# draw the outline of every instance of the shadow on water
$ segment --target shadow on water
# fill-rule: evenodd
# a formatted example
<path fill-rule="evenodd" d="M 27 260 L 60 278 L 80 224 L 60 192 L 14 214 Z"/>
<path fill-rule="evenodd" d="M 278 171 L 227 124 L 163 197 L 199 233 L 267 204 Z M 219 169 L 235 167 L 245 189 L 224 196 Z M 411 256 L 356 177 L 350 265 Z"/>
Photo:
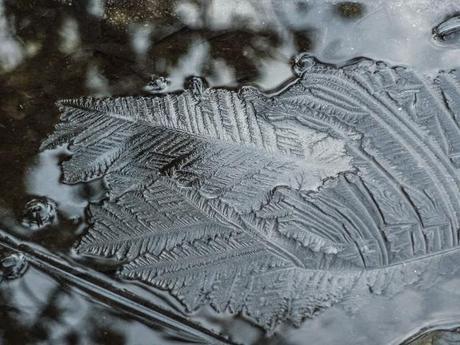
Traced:
<path fill-rule="evenodd" d="M 37 155 L 40 143 L 52 129 L 59 117 L 54 103 L 60 99 L 88 96 L 135 95 L 180 90 L 188 76 L 197 75 L 204 76 L 211 86 L 235 87 L 244 84 L 253 84 L 270 90 L 291 78 L 290 64 L 293 56 L 300 52 L 310 52 L 331 63 L 341 62 L 360 56 L 367 56 L 400 64 L 412 65 L 424 72 L 455 67 L 459 56 L 457 51 L 438 46 L 431 41 L 431 29 L 448 15 L 460 11 L 460 6 L 453 1 L 377 1 L 347 2 L 251 0 L 243 1 L 211 0 L 169 1 L 85 0 L 0 0 L 0 224 L 6 228 L 21 229 L 12 219 L 20 219 L 24 205 L 33 197 L 45 195 L 57 201 L 59 222 L 42 232 L 30 235 L 19 229 L 19 236 L 40 244 L 49 250 L 72 256 L 72 245 L 85 229 L 84 209 L 89 200 L 97 200 L 104 192 L 98 182 L 85 186 L 67 186 L 59 183 L 60 173 L 57 161 L 65 159 L 66 151 Z M 0 283 L 0 344 L 148 344 L 187 343 L 160 328 L 149 327 L 107 304 L 97 302 L 77 289 L 31 266 L 23 278 Z M 262 333 L 243 321 L 215 318 L 213 325 L 219 324 L 219 330 L 233 334 L 241 342 L 256 344 L 268 343 Z M 438 331 L 429 342 L 417 338 L 414 344 L 444 344 Z M 114 271 L 109 263 L 100 263 L 98 270 Z M 288 340 L 274 337 L 270 344 L 286 344 Z M 161 87 L 149 87 L 161 77 L 166 80 Z"/>

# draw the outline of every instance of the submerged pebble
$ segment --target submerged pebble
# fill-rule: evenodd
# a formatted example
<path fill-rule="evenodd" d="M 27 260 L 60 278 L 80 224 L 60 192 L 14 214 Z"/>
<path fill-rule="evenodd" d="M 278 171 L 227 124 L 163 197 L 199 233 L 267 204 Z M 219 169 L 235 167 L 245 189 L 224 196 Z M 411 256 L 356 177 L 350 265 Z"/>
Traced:
<path fill-rule="evenodd" d="M 43 228 L 54 223 L 57 218 L 56 203 L 52 200 L 48 198 L 44 197 L 37 197 L 27 202 L 24 208 L 22 220 L 22 225 L 31 229 L 32 230 L 38 230 Z"/>
<path fill-rule="evenodd" d="M 0 280 L 11 280 L 16 279 L 24 274 L 28 266 L 26 257 L 22 254 L 12 254 L 7 256 L 0 261 Z"/>
<path fill-rule="evenodd" d="M 362 16 L 364 11 L 363 5 L 357 2 L 351 2 L 345 1 L 347 2 L 342 2 L 337 4 L 336 7 L 336 12 L 343 18 L 350 19 L 354 19 L 358 18 Z"/>
<path fill-rule="evenodd" d="M 200 101 L 203 94 L 209 86 L 208 85 L 207 81 L 203 78 L 202 77 L 192 76 L 185 82 L 185 88 L 191 90 L 192 93 L 194 97 L 198 102 Z"/>
<path fill-rule="evenodd" d="M 157 78 L 152 78 L 150 82 L 144 87 L 144 91 L 155 94 L 155 93 L 159 93 L 163 92 L 167 90 L 171 83 L 171 81 L 167 78 L 162 76 Z"/>
<path fill-rule="evenodd" d="M 293 68 L 295 75 L 299 76 L 299 77 L 303 75 L 310 67 L 314 65 L 314 58 L 308 53 L 302 53 L 298 55 L 294 58 L 293 64 Z"/>

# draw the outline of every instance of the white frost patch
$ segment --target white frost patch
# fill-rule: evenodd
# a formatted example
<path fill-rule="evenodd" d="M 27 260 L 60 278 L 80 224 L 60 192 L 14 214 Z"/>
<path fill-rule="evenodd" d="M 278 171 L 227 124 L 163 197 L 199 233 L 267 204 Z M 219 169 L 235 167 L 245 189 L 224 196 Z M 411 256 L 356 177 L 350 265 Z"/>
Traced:
<path fill-rule="evenodd" d="M 8 18 L 6 17 L 4 5 L 2 0 L 0 0 L 0 69 L 7 72 L 12 70 L 18 66 L 22 62 L 24 58 L 24 54 L 22 46 L 18 42 L 14 37 L 8 21 Z"/>
<path fill-rule="evenodd" d="M 93 96 L 98 97 L 110 96 L 110 92 L 108 80 L 101 74 L 97 66 L 98 65 L 91 65 L 88 69 L 86 75 L 86 86 Z"/>
<path fill-rule="evenodd" d="M 80 37 L 78 23 L 74 18 L 69 18 L 65 19 L 61 29 L 59 31 L 60 42 L 59 49 L 62 53 L 69 54 L 73 53 L 79 48 L 80 44 Z"/>
<path fill-rule="evenodd" d="M 143 25 L 134 25 L 130 27 L 131 39 L 131 45 L 134 51 L 138 57 L 142 58 L 148 51 L 151 45 L 151 41 L 152 27 L 149 25 L 145 24 Z"/>
<path fill-rule="evenodd" d="M 103 0 L 89 0 L 87 4 L 87 12 L 92 15 L 96 17 L 102 18 L 104 16 L 105 8 L 105 1 Z"/>

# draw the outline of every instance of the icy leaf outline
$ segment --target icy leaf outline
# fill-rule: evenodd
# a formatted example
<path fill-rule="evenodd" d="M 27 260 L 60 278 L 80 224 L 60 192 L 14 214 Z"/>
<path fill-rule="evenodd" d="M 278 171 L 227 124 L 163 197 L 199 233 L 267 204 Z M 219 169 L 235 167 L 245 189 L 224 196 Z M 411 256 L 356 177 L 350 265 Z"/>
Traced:
<path fill-rule="evenodd" d="M 239 93 L 224 89 L 193 89 L 163 96 L 65 100 L 58 104 L 63 115 L 54 133 L 43 144 L 43 149 L 69 142 L 73 157 L 62 165 L 65 183 L 77 183 L 103 177 L 110 195 L 103 205 L 90 205 L 91 227 L 77 247 L 81 254 L 113 256 L 130 261 L 119 270 L 122 277 L 141 280 L 169 291 L 191 311 L 208 303 L 218 311 L 242 312 L 270 331 L 286 320 L 295 324 L 340 300 L 352 290 L 367 289 L 373 292 L 396 290 L 421 279 L 419 274 L 412 274 L 414 264 L 422 272 L 441 262 L 444 256 L 458 248 L 460 200 L 458 167 L 460 163 L 460 135 L 457 111 L 460 100 L 456 71 L 442 72 L 434 79 L 418 75 L 408 68 L 362 59 L 341 67 L 324 64 L 307 55 L 297 57 L 295 71 L 299 76 L 279 92 L 267 95 L 254 88 L 242 88 Z"/>

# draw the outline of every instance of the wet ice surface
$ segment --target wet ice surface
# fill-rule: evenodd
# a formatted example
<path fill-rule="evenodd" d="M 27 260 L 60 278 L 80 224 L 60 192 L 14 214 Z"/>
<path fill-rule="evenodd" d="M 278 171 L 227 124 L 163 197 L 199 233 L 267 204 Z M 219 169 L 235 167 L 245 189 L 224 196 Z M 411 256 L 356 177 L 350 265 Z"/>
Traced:
<path fill-rule="evenodd" d="M 167 91 L 182 89 L 185 80 L 192 75 L 204 76 L 211 86 L 238 86 L 244 84 L 256 84 L 265 89 L 277 88 L 282 82 L 292 77 L 290 61 L 297 52 L 308 51 L 323 61 L 342 64 L 355 57 L 364 56 L 393 63 L 412 66 L 420 71 L 433 74 L 438 70 L 457 67 L 459 55 L 454 34 L 442 42 L 433 39 L 433 28 L 460 11 L 457 1 L 401 1 L 362 1 L 360 7 L 343 7 L 334 2 L 312 1 L 211 1 L 208 7 L 199 7 L 193 2 L 156 1 L 138 2 L 134 5 L 113 1 L 90 1 L 87 6 L 67 1 L 35 1 L 33 7 L 26 1 L 1 1 L 0 44 L 0 154 L 1 168 L 0 223 L 9 230 L 58 252 L 73 256 L 72 245 L 83 234 L 84 209 L 88 201 L 100 200 L 105 192 L 97 182 L 89 186 L 70 186 L 59 184 L 58 153 L 37 156 L 39 144 L 52 129 L 59 116 L 53 102 L 59 99 L 83 96 L 130 95 L 144 94 L 153 76 L 163 76 L 169 80 Z M 211 329 L 233 335 L 235 340 L 244 343 L 270 343 L 303 344 L 307 338 L 319 344 L 341 343 L 348 344 L 398 344 L 421 329 L 455 327 L 458 320 L 458 277 L 439 276 L 435 286 L 422 289 L 409 289 L 394 297 L 372 295 L 357 311 L 353 305 L 332 308 L 313 320 L 303 323 L 300 329 L 286 327 L 270 340 L 264 340 L 260 330 L 245 321 L 202 311 L 195 317 Z M 20 219 L 24 205 L 29 199 L 45 196 L 58 202 L 59 223 L 46 229 L 40 234 L 31 235 L 11 219 Z M 120 314 L 115 314 L 117 330 L 127 339 L 139 327 L 148 332 L 148 328 L 133 322 L 124 323 Z M 41 272 L 39 278 L 28 269 L 24 277 L 37 286 L 54 281 Z M 108 263 L 81 262 L 91 267 L 96 267 L 111 276 L 113 271 Z M 21 313 L 15 318 L 26 321 L 25 314 L 34 307 L 14 302 Z M 8 322 L 10 330 L 19 330 L 22 323 Z M 101 335 L 95 343 L 115 343 Z M 3 316 L 4 320 L 15 315 L 9 308 Z M 91 308 L 97 307 L 88 299 L 85 303 Z M 69 286 L 55 288 L 69 292 Z M 66 325 L 63 316 L 56 323 Z M 77 303 L 78 314 L 85 309 Z M 18 284 L 24 280 L 19 279 L 7 284 Z M 8 287 L 2 284 L 2 292 L 7 293 Z M 40 291 L 43 297 L 47 291 L 44 286 Z M 20 302 L 26 300 L 25 294 L 19 297 Z M 76 333 L 85 336 L 78 326 Z M 153 335 L 145 333 L 146 340 Z M 130 343 L 128 339 L 118 343 Z"/>

